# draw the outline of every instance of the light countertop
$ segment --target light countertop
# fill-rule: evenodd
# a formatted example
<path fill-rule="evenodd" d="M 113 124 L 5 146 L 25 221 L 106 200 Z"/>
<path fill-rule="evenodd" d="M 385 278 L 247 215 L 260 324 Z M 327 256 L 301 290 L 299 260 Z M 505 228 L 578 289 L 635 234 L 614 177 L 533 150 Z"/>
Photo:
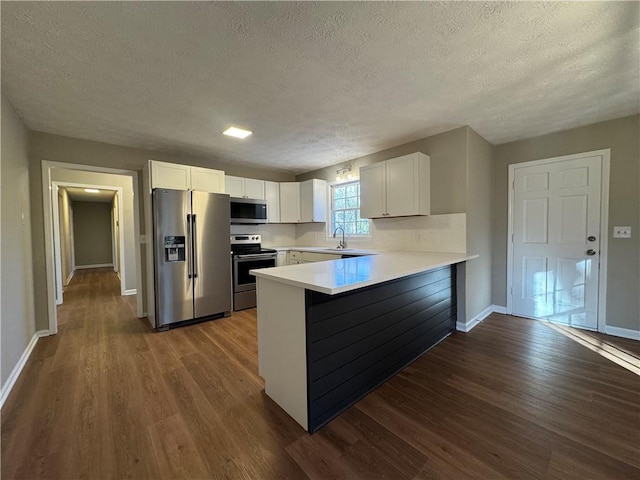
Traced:
<path fill-rule="evenodd" d="M 458 263 L 477 258 L 478 255 L 459 253 L 418 252 L 398 251 L 388 251 L 372 252 L 365 256 L 261 269 L 253 270 L 249 272 L 259 278 L 271 280 L 331 295 L 345 292 L 427 271 L 437 268 Z M 304 247 L 290 247 L 291 250 L 302 251 Z M 344 254 L 351 254 L 357 250 L 344 250 Z M 307 250 L 317 252 L 323 250 L 316 248 Z"/>
<path fill-rule="evenodd" d="M 369 250 L 365 249 L 353 248 L 340 249 L 327 247 L 304 247 L 293 246 L 289 247 L 266 247 L 277 250 L 278 252 L 283 251 L 294 251 L 318 253 L 323 253 L 337 255 L 376 255 L 382 253 L 382 251 Z"/>

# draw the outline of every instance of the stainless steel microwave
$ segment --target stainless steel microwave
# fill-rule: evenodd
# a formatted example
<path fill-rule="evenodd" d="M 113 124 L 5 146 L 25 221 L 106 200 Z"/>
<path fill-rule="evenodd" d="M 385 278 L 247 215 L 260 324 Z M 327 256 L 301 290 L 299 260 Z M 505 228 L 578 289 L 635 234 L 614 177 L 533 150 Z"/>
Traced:
<path fill-rule="evenodd" d="M 238 198 L 230 197 L 230 212 L 231 224 L 263 224 L 267 223 L 267 205 L 265 200 L 244 198 Z"/>

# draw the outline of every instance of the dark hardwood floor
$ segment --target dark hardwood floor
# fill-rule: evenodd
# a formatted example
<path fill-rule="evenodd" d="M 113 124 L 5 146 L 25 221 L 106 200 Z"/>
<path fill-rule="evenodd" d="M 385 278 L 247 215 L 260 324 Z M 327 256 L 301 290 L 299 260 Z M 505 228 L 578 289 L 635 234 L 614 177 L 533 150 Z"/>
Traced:
<path fill-rule="evenodd" d="M 257 371 L 256 310 L 237 313 L 228 318 L 157 333 L 135 317 L 132 299 L 120 297 L 116 275 L 106 270 L 80 271 L 65 292 L 65 304 L 59 308 L 59 335 L 40 339 L 2 411 L 2 478 L 53 479 L 95 478 L 386 479 L 613 478 L 640 479 L 640 378 L 539 322 L 495 314 L 467 334 L 455 333 L 311 437 L 263 393 L 263 383 Z"/>

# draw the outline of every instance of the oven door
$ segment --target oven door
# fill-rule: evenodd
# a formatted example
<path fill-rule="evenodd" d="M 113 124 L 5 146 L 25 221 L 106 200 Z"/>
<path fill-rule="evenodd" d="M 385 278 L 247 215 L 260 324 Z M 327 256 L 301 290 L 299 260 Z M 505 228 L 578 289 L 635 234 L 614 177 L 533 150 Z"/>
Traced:
<path fill-rule="evenodd" d="M 234 270 L 233 274 L 234 280 L 234 293 L 246 291 L 255 290 L 256 286 L 256 280 L 254 276 L 248 273 L 250 270 L 262 268 L 276 267 L 276 262 L 277 254 L 249 254 L 245 255 L 235 255 L 233 262 Z"/>

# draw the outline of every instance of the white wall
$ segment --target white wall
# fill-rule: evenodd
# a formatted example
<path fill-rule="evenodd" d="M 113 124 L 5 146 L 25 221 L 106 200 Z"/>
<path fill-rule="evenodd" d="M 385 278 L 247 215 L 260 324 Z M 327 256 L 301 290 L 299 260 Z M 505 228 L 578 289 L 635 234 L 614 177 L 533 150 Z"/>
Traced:
<path fill-rule="evenodd" d="M 30 216 L 28 143 L 27 132 L 21 120 L 2 94 L 1 101 L 1 152 L 0 159 L 1 209 L 0 234 L 1 238 L 0 257 L 1 282 L 0 291 L 1 381 L 3 387 L 36 331 L 34 312 L 34 298 Z"/>

